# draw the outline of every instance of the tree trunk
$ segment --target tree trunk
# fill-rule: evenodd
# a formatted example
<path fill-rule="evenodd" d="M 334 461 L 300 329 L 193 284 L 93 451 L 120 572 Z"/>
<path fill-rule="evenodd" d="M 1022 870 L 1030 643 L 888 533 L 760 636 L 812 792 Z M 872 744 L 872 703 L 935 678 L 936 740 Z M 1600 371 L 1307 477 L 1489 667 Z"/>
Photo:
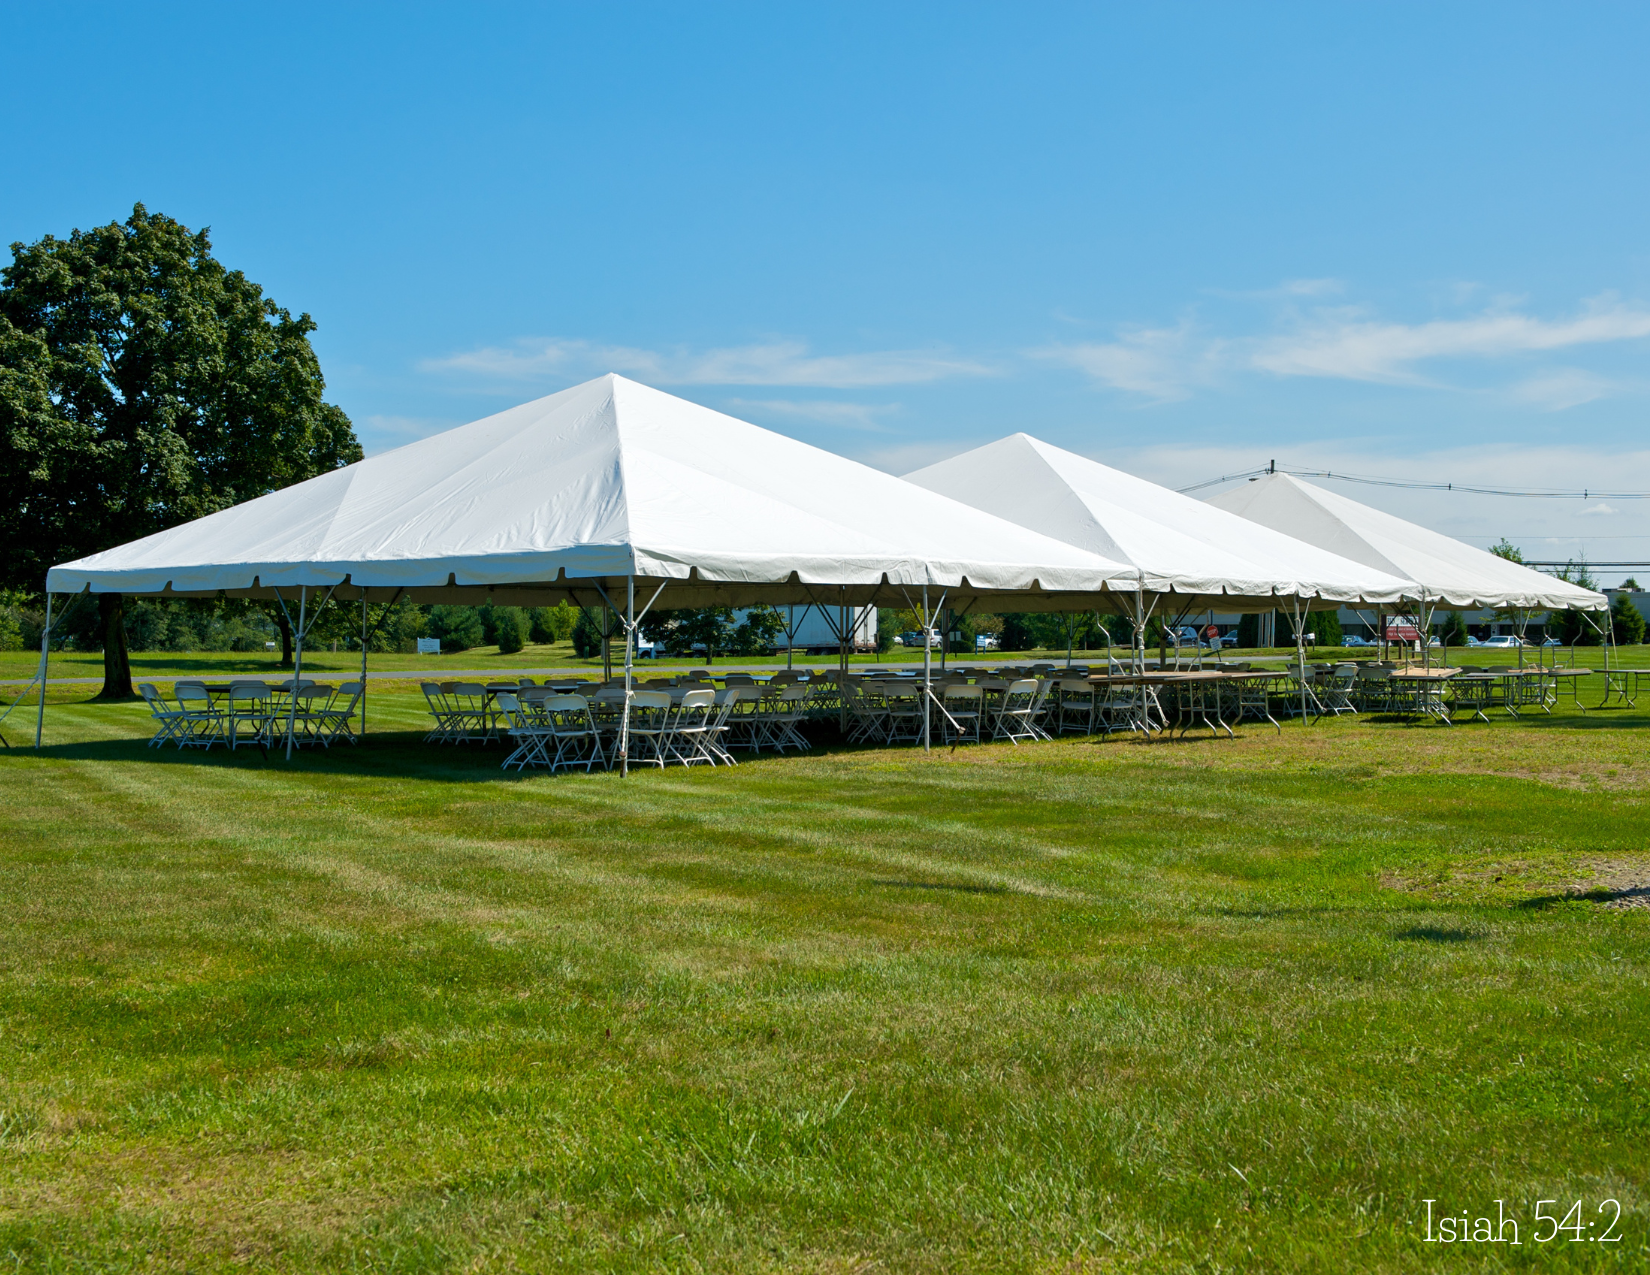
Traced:
<path fill-rule="evenodd" d="M 290 622 L 284 609 L 277 609 L 273 617 L 281 638 L 281 659 L 279 667 L 283 669 L 291 669 L 294 663 L 293 640 Z"/>
<path fill-rule="evenodd" d="M 123 595 L 116 593 L 98 594 L 99 615 L 104 657 L 104 685 L 96 699 L 107 701 L 125 701 L 135 697 L 131 676 L 124 620 Z"/>

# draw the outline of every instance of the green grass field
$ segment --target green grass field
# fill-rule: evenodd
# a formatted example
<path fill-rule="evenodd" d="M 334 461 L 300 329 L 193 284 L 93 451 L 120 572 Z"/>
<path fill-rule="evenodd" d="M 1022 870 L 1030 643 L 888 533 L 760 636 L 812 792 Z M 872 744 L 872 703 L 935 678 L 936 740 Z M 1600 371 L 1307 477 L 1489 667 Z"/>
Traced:
<path fill-rule="evenodd" d="M 1120 739 L 934 752 L 832 749 L 711 772 L 504 778 L 497 750 L 423 747 L 418 699 L 375 692 L 370 742 L 295 761 L 148 751 L 142 707 L 54 703 L 42 752 L 0 750 L 0 1271 L 1201 1271 L 1644 1270 L 1650 1263 L 1650 851 L 1650 713 L 1611 711 L 1445 728 L 1351 719 L 1146 746 Z M 1426 1199 L 1442 1214 L 1518 1218 L 1521 1245 L 1425 1243 Z M 1603 1229 L 1620 1200 L 1619 1243 L 1534 1239 L 1536 1201 Z"/>

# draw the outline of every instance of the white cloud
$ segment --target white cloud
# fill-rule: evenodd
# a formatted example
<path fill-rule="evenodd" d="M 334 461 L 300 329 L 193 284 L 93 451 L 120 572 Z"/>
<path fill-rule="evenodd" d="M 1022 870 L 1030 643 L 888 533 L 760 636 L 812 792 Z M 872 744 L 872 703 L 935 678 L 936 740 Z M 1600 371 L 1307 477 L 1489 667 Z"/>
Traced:
<path fill-rule="evenodd" d="M 357 433 L 362 440 L 364 452 L 370 455 L 401 446 L 452 428 L 462 422 L 450 419 L 371 414 L 359 422 Z"/>
<path fill-rule="evenodd" d="M 1060 344 L 1032 352 L 1033 356 L 1071 366 L 1107 385 L 1161 402 L 1187 398 L 1192 386 L 1209 378 L 1224 354 L 1222 342 L 1197 338 L 1188 322 L 1174 328 L 1137 328 L 1124 330 L 1116 342 Z"/>
<path fill-rule="evenodd" d="M 1185 320 L 1175 327 L 1134 326 L 1121 328 L 1114 340 L 1055 344 L 1029 354 L 1076 368 L 1103 385 L 1160 402 L 1187 398 L 1196 387 L 1224 382 L 1244 372 L 1395 384 L 1429 384 L 1422 367 L 1440 361 L 1517 359 L 1555 351 L 1650 337 L 1650 310 L 1605 296 L 1591 300 L 1574 316 L 1549 320 L 1517 310 L 1513 298 L 1500 298 L 1478 314 L 1411 324 L 1383 321 L 1356 307 L 1318 305 L 1303 311 L 1292 299 L 1321 296 L 1342 289 L 1337 279 L 1291 280 L 1265 293 L 1242 294 L 1246 299 L 1279 301 L 1278 320 L 1286 329 L 1262 336 L 1230 337 L 1215 336 Z M 1623 384 L 1579 368 L 1559 367 L 1528 374 L 1523 380 L 1499 390 L 1520 405 L 1551 411 L 1564 410 L 1626 388 Z"/>
<path fill-rule="evenodd" d="M 680 348 L 670 351 L 602 345 L 582 340 L 525 338 L 507 347 L 492 347 L 423 362 L 422 370 L 466 373 L 516 382 L 559 376 L 619 372 L 658 385 L 763 385 L 844 388 L 927 383 L 955 377 L 990 375 L 993 369 L 981 363 L 953 356 L 942 350 L 892 350 L 843 355 L 814 355 L 801 341 L 782 341 L 697 351 Z"/>
<path fill-rule="evenodd" d="M 1615 514 L 1619 511 L 1607 503 L 1601 502 L 1583 509 L 1578 512 L 1577 516 L 1606 516 Z"/>
<path fill-rule="evenodd" d="M 1493 358 L 1650 336 L 1650 311 L 1599 299 L 1574 318 L 1550 321 L 1515 312 L 1489 312 L 1466 319 L 1438 320 L 1412 325 L 1369 321 L 1343 313 L 1328 313 L 1298 332 L 1262 340 L 1252 352 L 1252 366 L 1284 376 L 1326 377 L 1381 382 L 1414 381 L 1414 364 L 1445 358 Z"/>
<path fill-rule="evenodd" d="M 1612 381 L 1581 369 L 1561 368 L 1526 379 L 1513 386 L 1511 392 L 1517 401 L 1550 411 L 1559 411 L 1601 398 L 1617 386 Z"/>
<path fill-rule="evenodd" d="M 1330 278 L 1288 280 L 1279 286 L 1277 293 L 1288 296 L 1318 296 L 1337 293 L 1343 290 L 1344 285 L 1341 280 Z"/>
<path fill-rule="evenodd" d="M 752 400 L 736 398 L 727 400 L 724 405 L 732 411 L 773 414 L 811 421 L 842 428 L 880 432 L 886 428 L 876 418 L 899 410 L 900 404 L 864 404 L 827 400 L 800 401 L 784 400 Z"/>

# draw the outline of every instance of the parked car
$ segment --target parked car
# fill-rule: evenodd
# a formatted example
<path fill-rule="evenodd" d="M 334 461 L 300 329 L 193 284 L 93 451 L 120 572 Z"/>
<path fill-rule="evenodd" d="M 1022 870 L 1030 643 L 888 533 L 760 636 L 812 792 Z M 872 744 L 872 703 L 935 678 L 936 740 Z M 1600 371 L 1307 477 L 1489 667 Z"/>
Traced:
<path fill-rule="evenodd" d="M 1516 649 L 1522 645 L 1521 640 L 1515 636 L 1497 636 L 1485 640 L 1479 644 L 1484 648 L 1503 649 Z"/>
<path fill-rule="evenodd" d="M 975 639 L 975 651 L 982 651 L 998 649 L 999 641 L 996 636 L 987 634 L 978 634 Z"/>
<path fill-rule="evenodd" d="M 1375 645 L 1373 641 L 1367 638 L 1357 635 L 1345 635 L 1342 640 L 1342 646 L 1346 648 L 1361 647 L 1371 647 Z"/>
<path fill-rule="evenodd" d="M 1563 641 L 1556 637 L 1548 637 L 1540 644 L 1544 647 L 1560 647 L 1564 645 Z"/>

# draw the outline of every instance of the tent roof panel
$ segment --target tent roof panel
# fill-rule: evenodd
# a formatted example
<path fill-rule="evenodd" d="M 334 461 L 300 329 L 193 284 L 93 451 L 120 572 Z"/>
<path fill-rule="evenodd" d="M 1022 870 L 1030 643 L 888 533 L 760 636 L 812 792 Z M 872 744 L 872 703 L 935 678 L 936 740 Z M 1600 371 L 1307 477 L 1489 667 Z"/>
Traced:
<path fill-rule="evenodd" d="M 1234 600 L 1297 597 L 1338 601 L 1393 601 L 1406 591 L 1403 580 L 1259 526 L 1191 498 L 1020 433 L 907 475 L 907 480 L 1048 535 L 1129 563 L 1141 572 L 1147 589 Z"/>
<path fill-rule="evenodd" d="M 1506 560 L 1442 534 L 1284 474 L 1270 474 L 1209 498 L 1209 504 L 1279 531 L 1329 545 L 1349 558 L 1402 576 L 1424 589 L 1426 600 L 1461 609 L 1599 610 L 1608 606 L 1604 596 Z"/>
<path fill-rule="evenodd" d="M 818 584 L 968 587 L 979 590 L 1098 592 L 1114 579 L 1133 585 L 1133 572 L 1118 563 L 911 486 L 891 475 L 610 374 L 164 532 L 50 570 L 48 589 L 152 593 L 334 585 L 346 574 L 354 587 L 419 589 L 547 582 L 573 576 L 638 576 L 743 583 L 801 580 Z"/>

